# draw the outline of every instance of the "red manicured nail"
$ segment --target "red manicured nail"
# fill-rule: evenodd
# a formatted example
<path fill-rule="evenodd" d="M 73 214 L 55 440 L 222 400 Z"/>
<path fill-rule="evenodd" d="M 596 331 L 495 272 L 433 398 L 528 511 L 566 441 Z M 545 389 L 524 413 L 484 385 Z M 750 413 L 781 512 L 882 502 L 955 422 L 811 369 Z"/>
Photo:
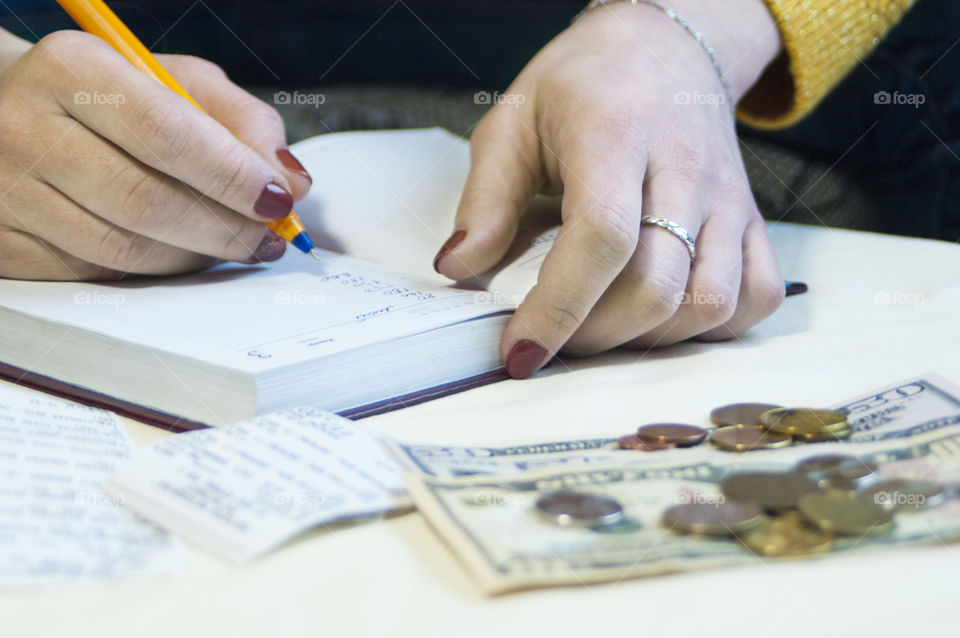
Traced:
<path fill-rule="evenodd" d="M 272 231 L 268 230 L 255 250 L 249 259 L 242 262 L 248 264 L 255 264 L 275 261 L 281 257 L 285 252 L 286 248 L 286 241 Z"/>
<path fill-rule="evenodd" d="M 255 212 L 263 217 L 273 220 L 281 219 L 291 212 L 293 205 L 293 196 L 283 188 L 273 183 L 268 183 L 262 190 L 254 206 Z"/>
<path fill-rule="evenodd" d="M 460 230 L 453 233 L 451 237 L 445 242 L 435 257 L 433 263 L 434 268 L 439 274 L 438 265 L 440 260 L 446 255 L 452 251 L 462 242 L 466 235 L 466 231 Z"/>
<path fill-rule="evenodd" d="M 506 371 L 512 378 L 521 379 L 528 377 L 539 368 L 544 361 L 547 352 L 543 347 L 532 341 L 524 339 L 515 343 L 506 357 L 505 364 Z"/>
<path fill-rule="evenodd" d="M 291 171 L 303 176 L 312 182 L 312 178 L 300 161 L 286 148 L 276 150 L 276 156 L 284 167 Z"/>

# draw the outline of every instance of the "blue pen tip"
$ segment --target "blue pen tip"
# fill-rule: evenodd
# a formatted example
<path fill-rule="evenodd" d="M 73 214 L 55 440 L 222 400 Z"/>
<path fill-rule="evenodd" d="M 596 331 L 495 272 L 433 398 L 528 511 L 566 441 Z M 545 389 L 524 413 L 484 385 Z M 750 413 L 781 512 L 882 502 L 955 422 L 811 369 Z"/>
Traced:
<path fill-rule="evenodd" d="M 291 240 L 291 243 L 302 252 L 308 254 L 314 249 L 314 244 L 305 232 L 301 232 Z"/>

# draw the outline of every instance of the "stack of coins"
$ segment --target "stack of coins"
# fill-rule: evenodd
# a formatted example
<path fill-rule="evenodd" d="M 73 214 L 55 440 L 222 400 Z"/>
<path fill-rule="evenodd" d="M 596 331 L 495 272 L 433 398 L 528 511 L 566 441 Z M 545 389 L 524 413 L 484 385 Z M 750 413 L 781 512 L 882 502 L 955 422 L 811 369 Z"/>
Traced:
<path fill-rule="evenodd" d="M 734 452 L 742 452 L 783 447 L 799 442 L 808 443 L 844 440 L 853 434 L 845 412 L 838 410 L 797 407 L 790 408 L 766 403 L 738 403 L 719 407 L 711 411 L 710 420 L 718 427 L 710 433 L 698 426 L 675 423 L 658 423 L 641 426 L 636 433 L 619 437 L 619 449 L 649 452 L 697 445 L 706 440 L 719 449 Z"/>
<path fill-rule="evenodd" d="M 735 538 L 756 553 L 767 556 L 800 556 L 830 551 L 838 537 L 861 537 L 885 534 L 892 530 L 896 516 L 940 504 L 945 499 L 943 487 L 932 482 L 901 479 L 882 480 L 877 474 L 875 466 L 852 456 L 840 455 L 821 455 L 804 459 L 787 472 L 743 472 L 730 475 L 720 483 L 721 497 L 714 503 L 681 504 L 667 509 L 662 516 L 662 525 L 677 533 Z M 813 429 L 797 428 L 804 436 Z"/>

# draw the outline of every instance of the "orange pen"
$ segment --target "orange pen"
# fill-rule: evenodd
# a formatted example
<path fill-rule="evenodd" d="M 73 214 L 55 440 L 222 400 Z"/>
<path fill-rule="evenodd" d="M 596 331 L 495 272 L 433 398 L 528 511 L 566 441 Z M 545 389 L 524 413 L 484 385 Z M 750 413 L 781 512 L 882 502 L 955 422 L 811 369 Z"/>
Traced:
<path fill-rule="evenodd" d="M 202 107 L 194 100 L 102 0 L 57 0 L 58 4 L 66 11 L 83 30 L 104 40 L 136 67 L 158 82 L 174 91 L 202 111 Z M 292 210 L 284 219 L 265 223 L 275 233 L 302 251 L 319 259 L 319 255 L 301 222 Z"/>

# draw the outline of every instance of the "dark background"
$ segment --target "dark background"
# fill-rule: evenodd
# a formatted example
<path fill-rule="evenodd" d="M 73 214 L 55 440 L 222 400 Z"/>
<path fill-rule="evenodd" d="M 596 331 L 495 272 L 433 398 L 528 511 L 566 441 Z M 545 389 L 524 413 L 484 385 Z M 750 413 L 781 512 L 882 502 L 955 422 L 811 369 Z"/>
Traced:
<path fill-rule="evenodd" d="M 407 0 L 333 1 L 301 0 L 274 2 L 243 0 L 171 0 L 167 2 L 107 2 L 111 8 L 152 51 L 198 55 L 216 61 L 236 83 L 262 85 L 371 84 L 394 83 L 417 84 L 442 84 L 458 87 L 506 87 L 527 60 L 551 38 L 565 28 L 585 1 Z M 5 1 L 6 9 L 0 4 L 0 26 L 31 41 L 54 30 L 77 27 L 53 0 Z"/>

